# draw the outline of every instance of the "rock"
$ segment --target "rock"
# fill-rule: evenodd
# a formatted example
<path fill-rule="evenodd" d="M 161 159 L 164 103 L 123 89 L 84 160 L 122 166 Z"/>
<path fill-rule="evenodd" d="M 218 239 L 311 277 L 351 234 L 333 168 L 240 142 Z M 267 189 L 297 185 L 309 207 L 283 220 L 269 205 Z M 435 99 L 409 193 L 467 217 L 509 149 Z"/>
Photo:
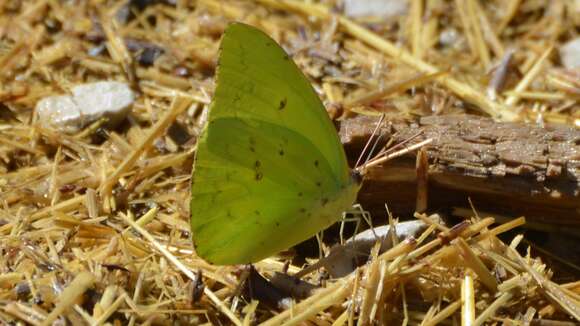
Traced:
<path fill-rule="evenodd" d="M 408 12 L 408 0 L 367 0 L 363 1 L 359 0 L 345 0 L 344 5 L 344 14 L 350 17 L 371 17 L 390 18 L 403 15 Z"/>
<path fill-rule="evenodd" d="M 391 229 L 389 225 L 385 225 L 369 229 L 364 231 L 347 240 L 344 244 L 335 246 L 331 248 L 329 254 L 315 263 L 307 267 L 294 275 L 297 277 L 301 277 L 323 266 L 329 274 L 335 278 L 342 277 L 351 273 L 359 266 L 363 265 L 367 261 L 372 248 L 377 242 L 381 243 L 380 253 L 392 248 L 392 239 L 390 235 Z M 413 220 L 398 223 L 396 226 L 396 235 L 399 241 L 414 237 L 428 227 L 422 220 Z M 429 218 L 439 221 L 440 219 L 438 215 L 433 215 Z"/>
<path fill-rule="evenodd" d="M 559 51 L 562 62 L 565 68 L 570 69 L 580 68 L 580 37 L 571 40 L 561 46 Z"/>
<path fill-rule="evenodd" d="M 458 30 L 452 27 L 450 27 L 443 30 L 442 30 L 439 36 L 439 43 L 444 46 L 456 46 L 458 42 L 462 41 L 462 37 Z"/>
<path fill-rule="evenodd" d="M 121 82 L 111 81 L 98 82 L 80 85 L 73 87 L 71 91 L 72 95 L 51 96 L 43 99 L 38 102 L 36 106 L 36 112 L 38 115 L 38 120 L 41 125 L 54 128 L 67 133 L 76 133 L 87 125 L 103 117 L 108 118 L 107 127 L 113 127 L 125 118 L 134 100 L 134 93 L 127 84 Z"/>
<path fill-rule="evenodd" d="M 372 248 L 376 242 L 380 242 L 381 246 L 380 251 L 381 253 L 389 249 L 393 246 L 389 233 L 391 229 L 389 225 L 385 225 L 369 229 L 364 231 L 347 240 L 343 245 L 337 245 L 331 248 L 329 254 L 325 258 L 324 266 L 332 277 L 341 277 L 349 274 L 355 270 L 357 266 L 364 264 L 367 260 Z M 396 236 L 401 242 L 407 238 L 415 236 L 427 227 L 424 222 L 417 220 L 398 223 L 396 229 Z"/>

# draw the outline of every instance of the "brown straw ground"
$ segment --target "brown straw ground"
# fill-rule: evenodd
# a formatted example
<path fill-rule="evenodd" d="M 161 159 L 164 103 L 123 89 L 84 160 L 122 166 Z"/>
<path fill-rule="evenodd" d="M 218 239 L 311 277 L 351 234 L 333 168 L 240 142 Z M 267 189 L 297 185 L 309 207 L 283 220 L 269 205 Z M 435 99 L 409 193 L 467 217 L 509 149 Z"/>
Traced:
<path fill-rule="evenodd" d="M 550 280 L 554 272 L 524 246 L 521 234 L 504 244 L 497 236 L 524 224 L 524 217 L 496 226 L 493 218 L 475 216 L 453 228 L 433 223 L 419 237 L 401 242 L 383 254 L 374 249 L 370 261 L 349 276 L 321 281 L 321 270 L 302 278 L 321 287 L 305 299 L 294 301 L 287 310 L 275 310 L 240 295 L 241 266 L 220 267 L 207 264 L 193 252 L 188 219 L 189 182 L 195 145 L 213 89 L 213 77 L 220 35 L 230 20 L 242 21 L 260 27 L 281 43 L 311 80 L 335 119 L 360 114 L 406 117 L 467 112 L 493 117 L 497 121 L 523 120 L 532 123 L 562 123 L 580 127 L 580 71 L 562 68 L 557 51 L 565 41 L 578 37 L 580 9 L 577 1 L 483 0 L 430 1 L 408 0 L 409 14 L 388 19 L 364 18 L 353 20 L 343 15 L 338 3 L 282 0 L 236 1 L 84 1 L 0 1 L 0 325 L 85 325 L 185 324 L 350 325 L 356 324 L 455 325 L 573 325 L 580 322 L 580 281 L 560 285 Z M 139 93 L 127 120 L 112 131 L 100 119 L 72 136 L 40 125 L 34 114 L 35 102 L 44 97 L 68 92 L 73 85 L 102 80 L 126 81 Z M 293 275 L 302 266 L 286 265 L 287 259 L 272 257 L 256 264 L 256 269 L 265 276 L 284 270 Z M 440 38 L 442 33 L 454 38 L 448 45 Z M 153 61 L 145 55 L 153 50 L 159 56 Z"/>

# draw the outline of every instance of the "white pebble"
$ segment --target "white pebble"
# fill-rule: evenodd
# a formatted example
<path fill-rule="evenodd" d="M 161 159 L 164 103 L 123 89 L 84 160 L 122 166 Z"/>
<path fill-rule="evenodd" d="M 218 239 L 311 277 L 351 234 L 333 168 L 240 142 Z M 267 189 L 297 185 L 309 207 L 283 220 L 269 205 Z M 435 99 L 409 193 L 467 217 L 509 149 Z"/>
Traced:
<path fill-rule="evenodd" d="M 440 43 L 445 46 L 453 46 L 457 44 L 461 39 L 461 35 L 458 31 L 458 30 L 452 27 L 442 30 L 439 36 L 439 43 Z"/>
<path fill-rule="evenodd" d="M 367 260 L 373 246 L 379 241 L 381 245 L 380 252 L 384 252 L 392 247 L 392 243 L 390 233 L 391 230 L 390 225 L 385 225 L 366 230 L 349 239 L 343 244 L 332 247 L 328 255 L 320 259 L 315 263 L 298 272 L 295 276 L 300 277 L 309 273 L 323 266 L 332 277 L 337 278 L 347 275 L 353 272 L 359 265 Z M 413 220 L 398 223 L 396 227 L 396 237 L 401 241 L 418 235 L 418 234 L 428 227 L 422 220 Z M 440 221 L 439 215 L 433 215 L 429 218 Z"/>
<path fill-rule="evenodd" d="M 135 97 L 133 92 L 127 84 L 113 81 L 103 81 L 92 83 L 79 85 L 72 88 L 72 95 L 53 96 L 44 98 L 37 103 L 36 110 L 40 124 L 60 130 L 67 133 L 76 133 L 87 125 L 103 117 L 108 118 L 108 126 L 113 127 L 125 118 L 130 109 Z"/>
<path fill-rule="evenodd" d="M 562 46 L 561 46 L 559 50 L 561 59 L 563 64 L 565 68 L 570 69 L 580 68 L 580 37 L 578 37 L 569 41 Z"/>
<path fill-rule="evenodd" d="M 369 17 L 390 18 L 406 14 L 408 10 L 408 0 L 363 0 L 365 1 L 357 0 L 344 0 L 344 14 L 350 17 Z"/>

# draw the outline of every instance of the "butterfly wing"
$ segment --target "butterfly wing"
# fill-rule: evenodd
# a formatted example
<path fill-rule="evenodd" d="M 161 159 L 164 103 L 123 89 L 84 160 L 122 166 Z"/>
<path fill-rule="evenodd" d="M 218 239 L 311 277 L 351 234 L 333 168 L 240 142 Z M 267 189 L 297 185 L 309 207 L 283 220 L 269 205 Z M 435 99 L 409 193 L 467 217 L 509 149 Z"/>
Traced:
<path fill-rule="evenodd" d="M 267 34 L 247 25 L 236 23 L 229 26 L 223 36 L 217 74 L 217 84 L 206 127 L 199 140 L 192 179 L 191 219 L 193 239 L 197 254 L 208 261 L 217 264 L 238 264 L 255 262 L 306 239 L 337 220 L 343 210 L 349 207 L 355 199 L 359 185 L 352 180 L 341 143 L 325 109 L 308 81 L 284 51 Z"/>

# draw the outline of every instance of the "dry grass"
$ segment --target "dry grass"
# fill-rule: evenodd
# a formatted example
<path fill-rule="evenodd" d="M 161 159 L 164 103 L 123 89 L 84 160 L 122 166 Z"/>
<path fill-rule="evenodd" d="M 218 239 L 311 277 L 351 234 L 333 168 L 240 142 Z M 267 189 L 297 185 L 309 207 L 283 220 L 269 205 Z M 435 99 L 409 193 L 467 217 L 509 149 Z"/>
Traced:
<path fill-rule="evenodd" d="M 368 323 L 425 325 L 446 324 L 515 324 L 557 321 L 566 326 L 580 321 L 580 283 L 554 284 L 551 269 L 529 253 L 520 256 L 522 236 L 505 245 L 497 235 L 525 223 L 522 218 L 491 228 L 493 218 L 474 218 L 452 230 L 436 224 L 415 240 L 404 241 L 381 255 L 375 251 L 369 263 L 345 278 L 326 280 L 323 287 L 285 311 L 273 311 L 239 296 L 240 267 L 219 267 L 206 264 L 194 254 L 189 232 L 188 215 L 189 179 L 195 145 L 213 89 L 212 78 L 219 38 L 228 21 L 238 20 L 259 26 L 283 44 L 320 93 L 333 117 L 340 119 L 355 114 L 385 114 L 412 118 L 420 115 L 474 112 L 502 121 L 556 122 L 580 126 L 580 72 L 561 69 L 556 51 L 561 43 L 578 35 L 579 15 L 574 1 L 504 0 L 410 1 L 411 14 L 380 22 L 371 19 L 354 21 L 339 14 L 332 2 L 315 3 L 285 0 L 233 1 L 201 0 L 170 5 L 160 1 L 141 8 L 127 6 L 127 1 L 88 1 L 75 3 L 47 0 L 25 1 L 0 1 L 0 265 L 0 324 L 46 325 L 66 319 L 73 324 L 230 324 L 347 325 Z M 34 104 L 45 96 L 68 91 L 72 85 L 99 80 L 128 81 L 140 94 L 126 123 L 116 130 L 103 129 L 99 120 L 73 136 L 39 126 L 34 117 Z M 297 272 L 300 266 L 284 266 L 285 259 L 270 258 L 255 265 L 265 275 L 288 268 L 289 273 Z M 445 46 L 438 41 L 442 31 L 457 33 L 457 42 Z M 151 66 L 144 55 L 151 50 L 161 54 Z M 319 272 L 304 277 L 317 284 Z M 192 141 L 182 141 L 174 132 L 186 134 Z M 509 64 L 494 69 L 509 54 Z M 197 300 L 200 282 L 205 286 L 201 298 Z M 428 241 L 438 228 L 441 234 Z"/>

